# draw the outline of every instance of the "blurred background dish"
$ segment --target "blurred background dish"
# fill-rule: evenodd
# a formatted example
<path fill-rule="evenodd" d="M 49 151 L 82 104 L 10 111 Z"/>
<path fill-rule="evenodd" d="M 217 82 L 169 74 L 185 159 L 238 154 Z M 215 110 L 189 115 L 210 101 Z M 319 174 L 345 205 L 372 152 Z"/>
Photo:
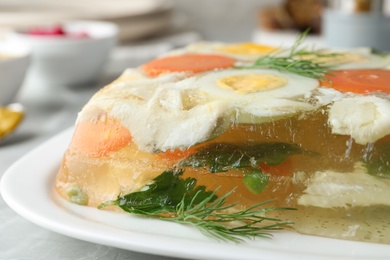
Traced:
<path fill-rule="evenodd" d="M 258 19 L 262 28 L 270 31 L 285 30 L 289 31 L 294 30 L 304 32 L 307 28 L 311 28 L 311 32 L 317 34 L 321 32 L 321 17 L 325 1 L 321 0 L 287 0 L 282 3 L 270 5 L 259 10 Z"/>
<path fill-rule="evenodd" d="M 85 0 L 81 1 L 73 0 L 62 1 L 34 0 L 25 1 L 21 0 L 0 0 L 0 31 L 5 31 L 12 30 L 34 26 L 43 26 L 54 23 L 60 23 L 71 20 L 96 20 L 116 23 L 118 27 L 118 39 L 122 42 L 126 42 L 152 35 L 169 27 L 171 23 L 173 3 L 171 0 L 115 0 L 111 1 L 101 0 Z"/>
<path fill-rule="evenodd" d="M 349 48 L 367 46 L 378 50 L 390 52 L 390 16 L 386 14 L 386 4 L 390 1 L 380 0 L 330 0 L 323 14 L 323 35 L 325 44 L 329 47 Z"/>
<path fill-rule="evenodd" d="M 61 24 L 50 24 L 43 27 L 30 27 L 10 33 L 7 38 L 11 43 L 25 43 L 31 48 L 32 54 L 32 64 L 27 79 L 37 84 L 78 85 L 93 82 L 98 80 L 99 76 L 107 62 L 111 51 L 116 46 L 118 30 L 116 24 L 110 22 L 90 21 L 68 21 Z"/>
<path fill-rule="evenodd" d="M 381 51 L 390 51 L 390 0 L 285 0 L 283 1 L 276 1 L 269 5 L 259 9 L 258 16 L 258 28 L 253 32 L 253 41 L 269 44 L 275 44 L 279 46 L 291 45 L 296 39 L 296 35 L 307 28 L 311 29 L 306 41 L 307 45 L 319 47 L 345 48 L 364 47 L 371 47 Z"/>
<path fill-rule="evenodd" d="M 25 45 L 21 43 L 17 44 L 11 44 L 4 41 L 0 41 L 0 106 L 4 106 L 14 101 L 15 97 L 20 89 L 22 85 L 30 63 L 30 52 L 29 48 Z"/>

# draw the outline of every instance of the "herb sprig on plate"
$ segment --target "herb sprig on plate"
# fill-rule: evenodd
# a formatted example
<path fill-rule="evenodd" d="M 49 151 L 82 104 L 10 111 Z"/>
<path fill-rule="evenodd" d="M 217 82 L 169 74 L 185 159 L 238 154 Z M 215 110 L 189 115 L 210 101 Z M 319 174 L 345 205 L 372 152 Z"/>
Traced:
<path fill-rule="evenodd" d="M 233 190 L 217 198 L 218 189 L 212 192 L 206 190 L 205 186 L 198 186 L 195 178 L 182 178 L 183 170 L 177 169 L 173 169 L 164 172 L 153 180 L 150 184 L 145 186 L 142 190 L 119 197 L 115 200 L 106 202 L 100 205 L 99 208 L 103 208 L 107 206 L 118 206 L 127 212 L 147 216 L 155 217 L 162 220 L 191 225 L 195 227 L 206 235 L 224 241 L 242 242 L 246 238 L 264 237 L 265 238 L 272 236 L 271 231 L 280 230 L 290 225 L 290 222 L 284 222 L 278 219 L 265 217 L 265 214 L 270 211 L 281 210 L 292 210 L 292 208 L 283 208 L 263 207 L 270 201 L 262 202 L 244 210 L 233 211 L 235 204 L 227 204 L 226 199 L 235 191 Z"/>
<path fill-rule="evenodd" d="M 223 241 L 244 242 L 243 238 L 251 239 L 256 237 L 269 238 L 273 236 L 269 231 L 281 230 L 288 225 L 293 223 L 288 222 L 284 222 L 278 219 L 265 217 L 265 213 L 275 210 L 292 210 L 292 208 L 261 208 L 271 201 L 266 201 L 255 205 L 245 210 L 229 212 L 230 209 L 234 208 L 235 204 L 230 204 L 226 205 L 226 198 L 232 194 L 234 190 L 227 193 L 221 197 L 214 200 L 213 199 L 218 191 L 218 189 L 208 197 L 204 199 L 198 204 L 192 203 L 197 199 L 197 194 L 190 203 L 186 204 L 184 197 L 177 206 L 174 218 L 162 218 L 160 219 L 171 221 L 182 224 L 189 224 L 194 226 L 204 234 L 209 237 L 216 238 Z M 269 223 L 264 225 L 257 225 L 261 223 Z"/>

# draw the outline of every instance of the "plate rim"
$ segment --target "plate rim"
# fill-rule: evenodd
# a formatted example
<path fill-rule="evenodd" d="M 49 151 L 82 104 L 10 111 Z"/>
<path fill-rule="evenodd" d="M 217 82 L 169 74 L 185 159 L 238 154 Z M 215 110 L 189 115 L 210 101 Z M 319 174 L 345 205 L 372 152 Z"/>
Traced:
<path fill-rule="evenodd" d="M 335 245 L 341 244 L 343 246 L 360 248 L 362 246 L 372 250 L 377 249 L 377 255 L 368 255 L 364 256 L 355 254 L 349 255 L 318 255 L 308 252 L 290 251 L 275 252 L 275 238 L 284 234 L 278 232 L 272 240 L 260 240 L 272 248 L 262 247 L 258 248 L 257 241 L 249 241 L 243 244 L 225 243 L 216 242 L 205 237 L 201 239 L 185 238 L 174 236 L 167 236 L 161 233 L 159 237 L 154 234 L 109 226 L 103 223 L 91 223 L 91 221 L 68 212 L 69 208 L 65 208 L 56 201 L 53 187 L 48 187 L 54 183 L 55 174 L 48 169 L 52 167 L 58 167 L 75 127 L 70 127 L 49 139 L 23 156 L 5 171 L 1 179 L 0 186 L 1 194 L 6 204 L 24 218 L 41 227 L 60 234 L 77 239 L 137 252 L 172 257 L 207 259 L 235 259 L 239 256 L 250 259 L 335 259 L 381 259 L 385 256 L 390 257 L 390 245 L 315 237 L 298 234 L 290 231 L 286 235 L 298 240 L 303 237 L 309 240 L 325 242 Z M 38 170 L 42 168 L 48 170 L 38 173 L 38 180 L 45 181 L 35 183 L 33 187 L 41 189 L 38 196 L 45 196 L 50 199 L 48 205 L 37 205 L 35 209 L 30 208 L 23 199 L 27 199 L 25 195 L 18 194 L 15 184 L 20 175 L 25 176 L 23 170 L 38 158 L 43 158 L 48 154 L 54 157 L 62 156 L 53 161 L 49 161 L 44 165 L 38 165 Z M 58 219 L 52 219 L 57 214 L 62 214 L 66 217 L 67 223 L 60 223 Z M 31 175 L 22 181 L 21 186 L 31 185 Z M 96 210 L 81 206 L 75 205 L 70 207 L 88 210 Z M 43 213 L 46 207 L 52 208 L 53 212 Z M 123 239 L 130 236 L 138 237 L 130 241 Z M 190 248 L 199 247 L 203 250 L 192 250 L 185 252 Z M 82 230 L 77 230 L 83 225 L 89 228 Z M 89 227 L 101 229 L 98 231 L 90 230 Z M 179 225 L 167 222 L 163 225 Z M 171 244 L 177 244 L 179 248 L 173 248 Z M 142 218 L 141 222 L 152 220 Z M 266 255 L 258 256 L 262 252 Z M 52 147 L 57 147 L 52 151 Z M 179 229 L 183 227 L 175 226 Z M 206 245 L 211 242 L 211 246 Z"/>

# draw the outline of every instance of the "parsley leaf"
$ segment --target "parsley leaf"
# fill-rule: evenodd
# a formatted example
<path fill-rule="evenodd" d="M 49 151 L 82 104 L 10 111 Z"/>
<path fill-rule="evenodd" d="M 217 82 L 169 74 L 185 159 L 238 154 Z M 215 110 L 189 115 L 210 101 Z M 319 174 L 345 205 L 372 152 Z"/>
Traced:
<path fill-rule="evenodd" d="M 183 170 L 174 169 L 165 171 L 153 180 L 153 183 L 145 186 L 142 190 L 120 197 L 116 200 L 103 203 L 98 208 L 103 208 L 111 205 L 118 206 L 127 212 L 147 216 L 156 217 L 162 220 L 193 226 L 206 235 L 224 241 L 242 242 L 246 239 L 258 237 L 268 238 L 273 236 L 270 232 L 280 230 L 293 224 L 292 222 L 285 222 L 279 219 L 266 217 L 267 212 L 278 210 L 295 210 L 292 208 L 285 208 L 263 207 L 271 201 L 262 202 L 243 210 L 238 210 L 235 204 L 226 204 L 226 198 L 236 191 L 234 189 L 218 198 L 216 194 L 219 190 L 219 187 L 213 192 L 206 191 L 204 186 L 196 186 L 196 179 L 190 178 L 182 179 Z"/>
<path fill-rule="evenodd" d="M 287 143 L 277 142 L 270 142 L 268 143 L 244 143 L 239 145 L 228 143 L 215 143 L 202 147 L 195 153 L 180 162 L 178 166 L 190 166 L 195 168 L 202 167 L 209 167 L 209 171 L 213 173 L 220 172 L 224 172 L 233 169 L 252 167 L 257 168 L 260 164 L 265 163 L 269 165 L 279 165 L 289 156 L 297 154 L 315 154 L 303 149 L 296 145 Z"/>
<path fill-rule="evenodd" d="M 117 200 L 105 202 L 98 207 L 102 208 L 109 205 L 114 205 L 118 206 L 127 212 L 132 213 L 146 215 L 156 215 L 175 211 L 177 206 L 182 200 L 184 197 L 184 203 L 189 203 L 196 194 L 196 199 L 191 203 L 196 204 L 201 201 L 210 196 L 213 193 L 206 190 L 205 186 L 196 186 L 197 180 L 193 178 L 185 178 L 187 179 L 180 178 L 184 170 L 176 169 L 165 171 L 154 179 L 152 183 L 145 186 L 142 190 L 119 197 Z M 213 196 L 212 201 L 217 196 Z"/>
<path fill-rule="evenodd" d="M 376 145 L 374 149 L 373 153 L 371 156 L 367 156 L 363 158 L 366 164 L 367 170 L 369 174 L 374 175 L 379 177 L 388 178 L 390 179 L 390 141 L 386 141 L 388 142 L 381 143 Z"/>

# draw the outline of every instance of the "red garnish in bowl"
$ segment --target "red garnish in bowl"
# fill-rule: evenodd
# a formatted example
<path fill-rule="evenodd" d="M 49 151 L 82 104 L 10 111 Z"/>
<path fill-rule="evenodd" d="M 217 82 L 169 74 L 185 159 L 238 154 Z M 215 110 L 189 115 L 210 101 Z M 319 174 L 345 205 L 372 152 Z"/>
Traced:
<path fill-rule="evenodd" d="M 86 38 L 90 38 L 89 34 L 88 33 L 84 31 L 72 32 L 68 32 L 60 25 L 55 25 L 57 26 L 47 27 L 35 27 L 28 30 L 27 33 L 28 35 L 37 36 L 61 37 L 75 38 L 77 39 Z"/>

